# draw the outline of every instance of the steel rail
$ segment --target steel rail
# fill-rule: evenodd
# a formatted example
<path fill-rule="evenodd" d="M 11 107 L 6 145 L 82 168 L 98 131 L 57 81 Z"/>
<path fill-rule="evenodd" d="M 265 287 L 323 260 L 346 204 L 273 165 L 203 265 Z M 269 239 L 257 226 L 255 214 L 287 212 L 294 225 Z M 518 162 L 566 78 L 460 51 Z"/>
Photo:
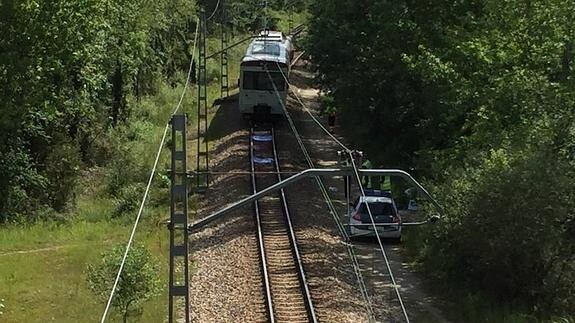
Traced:
<path fill-rule="evenodd" d="M 363 297 L 364 297 L 366 309 L 368 313 L 369 322 L 375 321 L 373 309 L 358 262 L 351 244 L 346 243 L 348 253 L 352 259 L 352 263 L 360 288 Z M 278 90 L 271 77 L 270 71 L 266 67 L 266 71 L 274 88 L 277 97 L 281 105 L 290 127 L 310 168 L 314 168 L 314 164 L 292 119 L 285 105 L 279 96 Z M 323 182 L 319 176 L 316 176 L 315 179 L 336 224 L 342 236 L 346 242 L 350 240 L 337 215 L 337 212 L 327 191 Z M 277 62 L 276 63 L 286 82 L 289 86 L 289 82 Z"/>
<path fill-rule="evenodd" d="M 273 309 L 271 291 L 271 286 L 267 269 L 266 263 L 267 263 L 266 259 L 265 250 L 263 239 L 263 235 L 261 223 L 261 218 L 259 208 L 259 203 L 256 199 L 254 202 L 254 210 L 256 221 L 258 241 L 258 246 L 262 263 L 261 270 L 262 268 L 262 275 L 264 279 L 264 284 L 269 322 L 274 323 Z M 253 194 L 257 194 L 257 188 L 255 171 L 254 158 L 253 129 L 252 127 L 250 130 L 250 156 L 249 154 L 250 162 L 252 190 Z"/>
<path fill-rule="evenodd" d="M 349 236 L 340 220 L 337 212 L 321 178 L 318 176 L 314 177 L 314 178 L 332 216 L 340 234 L 346 243 L 345 244 L 348 254 L 350 257 L 354 272 L 358 281 L 360 292 L 364 300 L 369 322 L 373 322 L 376 321 L 373 309 L 361 270 L 352 244 L 349 244 Z M 308 164 L 309 168 L 315 168 L 315 166 L 312 159 L 290 114 L 285 104 L 281 104 L 289 125 Z M 285 77 L 282 71 L 282 75 Z"/>
<path fill-rule="evenodd" d="M 409 182 L 415 184 L 418 191 L 424 195 L 426 199 L 432 202 L 432 203 L 437 210 L 440 217 L 431 217 L 424 221 L 411 223 L 408 225 L 413 225 L 429 223 L 433 223 L 439 218 L 443 216 L 444 212 L 442 208 L 438 202 L 431 196 L 427 190 L 414 179 L 411 175 L 406 172 L 401 171 L 405 174 L 398 176 Z M 296 91 L 292 91 L 297 100 L 304 109 L 304 110 L 312 119 L 323 131 L 326 134 L 331 137 L 331 139 L 343 148 L 350 156 L 353 160 L 353 156 L 351 156 L 351 150 L 338 139 L 328 130 L 325 127 L 313 114 L 310 110 L 304 103 L 298 95 Z M 279 70 L 289 87 L 292 87 L 293 85 L 289 83 L 289 79 L 287 77 L 280 68 Z M 284 110 L 287 116 L 287 111 L 284 106 Z M 356 169 L 362 172 L 362 169 Z M 380 175 L 378 174 L 371 174 L 374 175 Z M 371 169 L 376 171 L 376 169 Z"/>
<path fill-rule="evenodd" d="M 311 322 L 317 322 L 317 319 L 311 296 L 307 282 L 303 265 L 296 238 L 291 219 L 291 215 L 289 210 L 285 193 L 283 187 L 280 192 L 284 214 L 288 229 L 290 241 L 296 262 L 298 266 L 298 274 L 305 301 L 305 305 Z M 278 182 L 282 181 L 281 171 L 278 157 L 274 131 L 272 128 L 272 135 L 273 141 L 272 141 L 275 166 L 277 173 Z"/>
<path fill-rule="evenodd" d="M 300 304 L 294 299 L 297 305 L 289 304 L 288 306 L 300 307 L 302 310 L 301 315 L 305 315 L 307 320 L 311 322 L 317 322 L 313 305 L 305 277 L 305 273 L 292 224 L 286 197 L 284 190 L 279 190 L 280 203 L 277 207 L 277 214 L 275 202 L 268 201 L 269 204 L 264 207 L 262 212 L 260 203 L 256 200 L 254 204 L 257 222 L 258 242 L 260 249 L 261 262 L 264 279 L 268 316 L 270 322 L 276 322 L 282 314 L 289 313 L 282 304 L 276 298 L 280 299 L 279 293 L 274 295 L 274 278 L 273 269 L 270 273 L 271 264 L 277 261 L 277 255 L 275 261 L 267 257 L 267 252 L 274 252 L 273 248 L 266 245 L 269 241 L 270 246 L 276 246 L 283 244 L 274 237 L 274 217 L 269 218 L 264 222 L 263 215 L 271 210 L 276 214 L 280 215 L 281 223 L 279 227 L 281 231 L 279 239 L 288 239 L 283 242 L 289 245 L 289 253 L 292 258 L 292 263 L 297 275 L 291 279 L 297 279 L 300 290 Z M 250 131 L 250 160 L 251 170 L 254 171 L 252 178 L 252 189 L 254 193 L 258 191 L 258 179 L 255 172 L 256 168 L 254 160 L 255 153 L 254 144 L 254 131 L 252 127 Z M 272 137 L 271 144 L 271 149 L 273 153 L 273 160 L 274 168 L 278 171 L 280 170 L 274 131 L 270 131 Z M 268 181 L 275 177 L 278 182 L 281 181 L 281 174 L 272 172 L 273 177 L 267 177 Z M 276 269 L 275 277 L 275 281 L 284 279 L 280 273 L 279 277 Z M 273 230 L 268 234 L 266 234 L 266 230 Z"/>

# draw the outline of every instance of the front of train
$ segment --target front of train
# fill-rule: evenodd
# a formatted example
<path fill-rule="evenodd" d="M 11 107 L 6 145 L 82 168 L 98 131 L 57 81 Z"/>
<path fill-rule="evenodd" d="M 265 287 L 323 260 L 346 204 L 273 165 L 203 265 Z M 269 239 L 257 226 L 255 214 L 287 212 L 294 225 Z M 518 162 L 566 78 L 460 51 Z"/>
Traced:
<path fill-rule="evenodd" d="M 289 42 L 285 40 L 285 36 L 280 33 L 284 38 L 277 36 L 279 32 L 267 32 L 267 34 L 256 37 L 249 46 L 245 56 L 243 58 L 240 67 L 240 76 L 239 85 L 240 89 L 239 98 L 239 108 L 244 117 L 251 120 L 274 120 L 284 115 L 284 110 L 288 89 L 288 79 L 290 64 Z"/>

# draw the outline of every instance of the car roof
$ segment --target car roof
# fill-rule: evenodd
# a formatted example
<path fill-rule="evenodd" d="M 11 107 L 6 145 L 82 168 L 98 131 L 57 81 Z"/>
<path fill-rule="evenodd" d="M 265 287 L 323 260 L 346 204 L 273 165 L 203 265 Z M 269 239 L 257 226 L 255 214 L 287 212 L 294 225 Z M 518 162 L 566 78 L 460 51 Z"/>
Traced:
<path fill-rule="evenodd" d="M 391 198 L 392 196 L 390 191 L 381 190 L 369 188 L 365 189 L 364 190 L 364 194 L 367 196 L 375 196 L 386 197 Z"/>

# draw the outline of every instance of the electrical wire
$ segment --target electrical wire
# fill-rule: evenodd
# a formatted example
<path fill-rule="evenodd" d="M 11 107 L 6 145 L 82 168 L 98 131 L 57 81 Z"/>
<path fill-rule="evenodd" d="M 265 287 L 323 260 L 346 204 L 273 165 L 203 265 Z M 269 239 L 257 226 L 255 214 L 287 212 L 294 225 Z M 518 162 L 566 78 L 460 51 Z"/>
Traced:
<path fill-rule="evenodd" d="M 325 127 L 313 114 L 297 94 L 297 92 L 292 90 L 293 95 L 296 99 L 304 109 L 305 112 L 309 114 L 309 115 L 318 126 L 334 141 L 344 149 L 348 154 L 352 151 L 338 139 L 327 129 Z M 290 88 L 294 86 L 289 82 L 289 80 L 285 74 L 281 69 L 278 62 L 276 62 L 277 65 L 286 83 L 287 83 Z"/>
<path fill-rule="evenodd" d="M 142 215 L 145 204 L 157 167 L 170 124 L 167 122 L 158 148 L 153 166 L 149 177 L 144 195 L 141 201 L 139 209 L 124 253 L 112 288 L 103 314 L 101 319 L 101 323 L 104 323 L 106 319 L 118 284 L 129 252 L 135 235 L 136 230 Z M 197 24 L 194 39 L 194 45 L 192 55 L 185 85 L 179 100 L 172 112 L 170 116 L 175 115 L 179 109 L 182 103 L 190 81 L 191 76 L 198 33 L 198 28 L 199 24 Z"/>
<path fill-rule="evenodd" d="M 396 283 L 387 255 L 372 214 L 369 204 L 366 202 L 368 213 L 383 257 L 388 271 L 401 308 L 406 321 L 408 323 L 410 322 L 408 314 L 399 291 L 399 287 Z M 324 127 L 311 112 L 295 92 L 294 90 L 292 92 L 304 109 L 312 118 L 318 126 L 346 151 L 349 155 L 356 179 L 362 195 L 365 199 L 365 193 L 358 170 L 353 157 L 352 151 L 348 148 Z M 281 73 L 285 81 L 290 87 L 292 86 L 286 76 L 283 72 L 278 62 L 276 62 L 277 66 Z M 287 111 L 284 106 L 285 113 L 287 117 Z"/>
<path fill-rule="evenodd" d="M 360 291 L 365 302 L 365 306 L 370 322 L 375 321 L 375 318 L 372 305 L 363 278 L 352 244 L 346 243 L 349 255 L 352 260 L 352 265 L 360 286 Z M 279 94 L 277 87 L 274 82 L 269 70 L 265 68 L 276 95 L 290 126 L 291 129 L 303 153 L 310 168 L 314 168 L 314 164 L 288 111 Z M 337 215 L 337 212 L 321 179 L 317 175 L 315 179 L 326 202 L 338 229 L 346 241 L 349 241 L 349 237 L 346 232 Z M 281 68 L 278 63 L 278 67 L 281 72 Z"/>
<path fill-rule="evenodd" d="M 205 20 L 208 21 L 214 16 L 217 11 L 221 0 L 218 0 L 214 9 L 210 16 Z"/>
<path fill-rule="evenodd" d="M 365 203 L 371 223 L 383 257 L 387 268 L 398 299 L 401 307 L 402 311 L 407 323 L 411 322 L 408 315 L 399 291 L 399 287 L 396 283 L 385 249 L 378 231 L 375 222 L 369 203 L 366 201 Z M 351 153 L 349 153 L 350 158 L 356 179 L 358 183 L 362 197 L 366 198 L 366 196 L 357 167 L 357 166 Z"/>

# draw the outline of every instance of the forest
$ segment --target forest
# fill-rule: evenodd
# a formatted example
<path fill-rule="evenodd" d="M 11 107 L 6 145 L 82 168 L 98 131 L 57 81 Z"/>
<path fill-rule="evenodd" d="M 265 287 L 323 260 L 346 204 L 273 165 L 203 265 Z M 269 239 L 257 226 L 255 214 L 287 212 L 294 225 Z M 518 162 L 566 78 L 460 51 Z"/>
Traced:
<path fill-rule="evenodd" d="M 111 283 L 100 272 L 117 271 L 117 254 L 105 252 L 124 250 L 129 231 L 141 201 L 163 130 L 178 100 L 182 99 L 181 112 L 188 113 L 190 124 L 194 121 L 197 89 L 193 72 L 186 95 L 182 96 L 193 53 L 200 8 L 204 8 L 208 22 L 207 51 L 212 54 L 220 49 L 220 1 L 166 0 L 149 1 L 49 0 L 7 0 L 0 3 L 0 256 L 0 322 L 43 321 L 49 314 L 55 321 L 82 322 L 102 314 L 102 296 L 107 296 Z M 164 225 L 169 204 L 169 141 L 164 147 L 146 204 L 141 227 L 136 239 L 134 268 L 142 267 L 138 261 L 151 261 L 146 275 L 161 283 L 161 288 L 147 293 L 133 315 L 140 321 L 156 322 L 164 320 L 167 300 L 167 231 Z M 287 6 L 283 0 L 270 1 L 265 9 L 258 0 L 226 0 L 231 41 L 243 38 L 261 28 L 263 11 L 267 12 L 269 24 L 287 24 Z M 219 60 L 213 60 L 207 63 L 209 101 L 219 98 Z M 230 51 L 230 79 L 236 80 L 243 49 L 241 46 Z M 302 11 L 306 1 L 291 1 L 289 10 Z M 107 261 L 111 266 L 104 268 L 91 267 Z M 109 318 L 122 318 L 114 311 Z"/>
<path fill-rule="evenodd" d="M 157 90 L 157 82 L 175 77 L 177 72 L 187 67 L 191 49 L 188 40 L 195 30 L 194 5 L 191 1 L 157 1 L 153 2 L 131 1 L 117 1 L 107 2 L 87 0 L 80 1 L 3 1 L 0 7 L 0 42 L 2 49 L 0 56 L 0 98 L 0 152 L 0 222 L 22 222 L 64 214 L 72 205 L 78 188 L 76 184 L 83 171 L 90 167 L 113 164 L 121 158 L 121 149 L 114 140 L 123 141 L 122 135 L 134 113 L 134 101 Z M 117 196 L 121 188 L 111 182 L 123 175 L 110 173 L 110 193 Z"/>
<path fill-rule="evenodd" d="M 318 76 L 317 81 L 338 108 L 339 121 L 353 139 L 376 163 L 385 167 L 412 170 L 432 191 L 445 208 L 446 217 L 437 224 L 415 235 L 418 243 L 416 257 L 427 275 L 449 285 L 448 291 L 458 297 L 475 299 L 507 311 L 518 319 L 547 320 L 575 313 L 575 98 L 574 35 L 575 2 L 554 0 L 386 1 L 320 0 L 312 4 L 307 45 Z"/>
<path fill-rule="evenodd" d="M 209 15 L 217 9 L 218 1 L 195 2 L 186 0 L 166 1 L 101 1 L 93 0 L 71 1 L 19 1 L 7 0 L 0 3 L 0 129 L 0 223 L 17 223 L 61 216 L 73 207 L 78 180 L 86 169 L 103 166 L 109 170 L 109 193 L 114 196 L 130 195 L 119 181 L 145 176 L 147 164 L 133 174 L 126 174 L 127 169 L 140 163 L 136 160 L 126 160 L 122 145 L 138 136 L 133 124 L 143 112 L 135 108 L 143 97 L 156 95 L 163 84 L 174 88 L 184 81 L 191 57 L 198 13 L 196 4 L 202 6 Z M 229 24 L 234 35 L 260 29 L 263 9 L 259 0 L 239 1 L 227 1 Z M 269 2 L 270 13 L 285 9 L 284 1 Z M 219 14 L 209 26 L 211 33 L 219 34 Z M 304 7 L 305 1 L 292 1 L 289 8 L 296 9 Z M 272 15 L 269 20 L 270 26 L 279 20 Z M 217 77 L 215 68 L 209 76 L 211 80 Z"/>
<path fill-rule="evenodd" d="M 303 42 L 316 76 L 316 82 L 336 108 L 347 137 L 381 167 L 407 169 L 425 184 L 444 207 L 445 217 L 432 226 L 412 231 L 405 242 L 422 272 L 454 298 L 460 298 L 471 307 L 493 308 L 504 313 L 493 317 L 521 321 L 571 321 L 575 308 L 575 0 L 415 0 L 305 0 L 295 1 L 269 0 L 269 25 L 281 24 L 288 6 L 297 11 L 309 10 L 308 34 Z M 100 1 L 96 0 L 4 0 L 0 2 L 0 230 L 6 229 L 0 240 L 9 251 L 20 249 L 24 242 L 42 246 L 45 226 L 80 223 L 63 233 L 63 242 L 77 238 L 121 240 L 142 195 L 159 136 L 183 88 L 192 55 L 199 5 L 209 14 L 220 4 L 215 0 Z M 237 37 L 260 29 L 264 9 L 260 0 L 227 0 L 231 33 Z M 162 158 L 149 204 L 155 214 L 142 240 L 158 254 L 154 225 L 166 215 L 154 209 L 168 204 L 167 157 Z M 84 252 L 61 253 L 70 263 L 77 261 L 69 276 L 82 277 L 86 254 L 95 259 L 93 247 L 85 246 Z M 15 296 L 45 276 L 37 274 L 37 278 L 21 277 L 0 282 Z M 40 268 L 51 260 L 17 260 L 5 266 Z M 208 67 L 208 81 L 217 81 L 219 66 Z M 184 111 L 195 109 L 193 94 L 184 100 Z M 219 23 L 216 15 L 208 32 L 217 36 Z M 208 38 L 208 48 L 218 49 L 218 38 Z M 0 294 L 0 317 L 4 305 Z M 75 300 L 85 295 L 69 294 Z"/>

